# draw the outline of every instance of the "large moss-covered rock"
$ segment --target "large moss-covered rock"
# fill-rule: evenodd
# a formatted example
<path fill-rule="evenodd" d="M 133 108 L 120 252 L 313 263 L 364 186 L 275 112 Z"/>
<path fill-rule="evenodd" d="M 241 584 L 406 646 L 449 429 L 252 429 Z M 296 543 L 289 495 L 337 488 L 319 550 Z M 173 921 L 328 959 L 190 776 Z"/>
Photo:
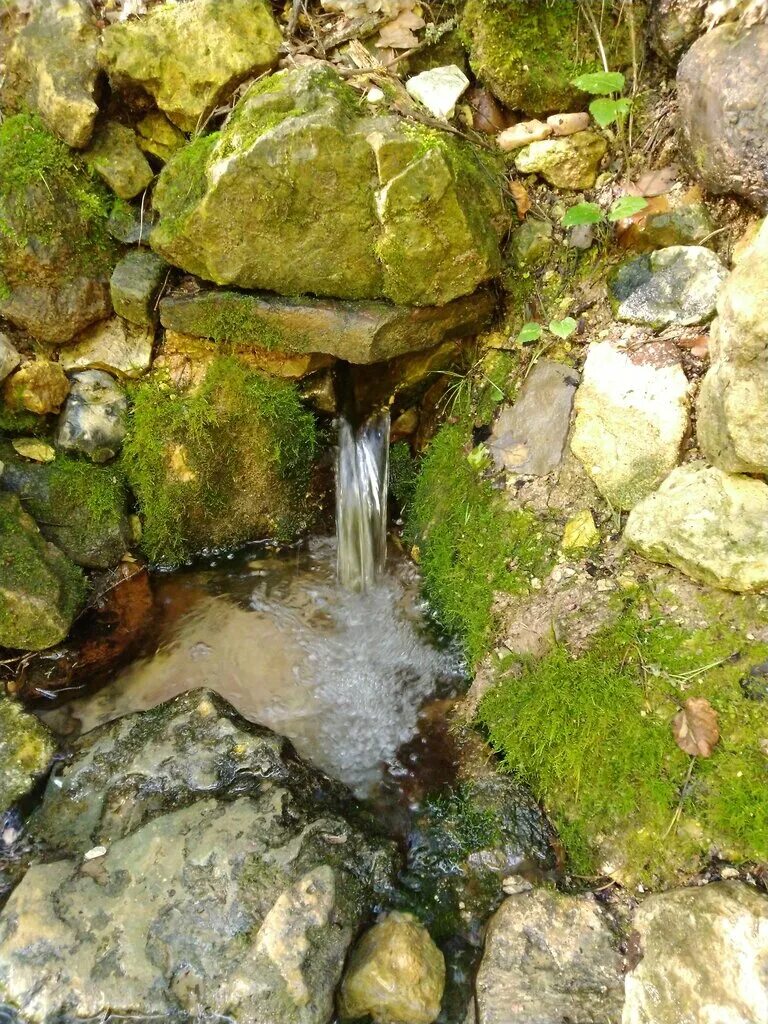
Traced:
<path fill-rule="evenodd" d="M 462 27 L 470 48 L 470 62 L 477 77 L 508 107 L 534 115 L 570 110 L 585 104 L 587 97 L 570 84 L 573 78 L 584 72 L 602 70 L 599 51 L 592 28 L 574 0 L 553 0 L 544 4 L 539 0 L 469 0 L 464 11 Z M 615 69 L 631 62 L 631 44 L 627 18 L 618 21 L 600 0 L 589 0 L 589 4 L 601 28 L 610 66 Z M 629 17 L 635 17 L 639 26 L 642 5 L 637 4 Z"/>
<path fill-rule="evenodd" d="M 264 0 L 190 0 L 182 4 L 165 4 L 154 8 L 145 18 L 112 25 L 104 33 L 101 60 L 114 87 L 144 90 L 155 99 L 159 108 L 181 129 L 190 132 L 201 127 L 206 118 L 233 87 L 246 78 L 262 73 L 275 64 L 282 39 L 280 31 Z"/>
<path fill-rule="evenodd" d="M 108 199 L 106 191 L 97 184 L 63 144 L 47 132 L 36 118 L 18 114 L 0 125 L 0 314 L 41 341 L 64 343 L 89 324 L 109 314 L 110 308 L 108 281 L 115 247 L 107 232 Z"/>
<path fill-rule="evenodd" d="M 62 1016 L 86 1018 L 116 1010 L 142 1016 L 199 1010 L 253 1024 L 325 1024 L 332 1018 L 334 993 L 350 942 L 391 880 L 393 857 L 389 844 L 373 838 L 343 817 L 342 806 L 359 814 L 350 794 L 299 759 L 285 739 L 243 720 L 229 705 L 208 691 L 197 691 L 102 727 L 78 740 L 57 784 L 51 784 L 31 826 L 36 839 L 68 858 L 31 868 L 0 916 L 0 998 L 36 1024 Z M 105 848 L 83 858 L 94 842 Z"/>
<path fill-rule="evenodd" d="M 59 549 L 44 540 L 31 517 L 24 512 L 17 497 L 0 491 L 0 646 L 30 650 L 39 650 L 55 645 L 65 637 L 84 597 L 85 587 L 82 573 Z"/>
<path fill-rule="evenodd" d="M 124 447 L 124 458 L 129 480 L 137 496 L 143 521 L 142 544 L 152 561 L 174 563 L 204 549 L 225 547 L 266 536 L 291 537 L 308 522 L 312 505 L 307 501 L 310 475 L 316 447 L 315 419 L 303 408 L 292 384 L 263 376 L 232 357 L 220 357 L 212 361 L 202 382 L 187 394 L 159 375 L 139 385 L 134 395 L 135 409 Z"/>
<path fill-rule="evenodd" d="M 635 506 L 627 521 L 625 537 L 631 547 L 652 560 L 673 565 L 700 582 L 734 591 L 759 591 L 768 588 L 768 484 L 753 478 L 727 474 L 701 461 L 680 466 L 669 475 L 659 490 Z"/>
<path fill-rule="evenodd" d="M 99 37 L 91 5 L 84 0 L 46 0 L 31 6 L 31 16 L 25 27 L 20 30 L 8 51 L 0 101 L 7 112 L 37 111 L 48 127 L 71 147 L 84 148 L 90 140 L 98 110 L 94 97 L 98 72 L 97 58 Z"/>
<path fill-rule="evenodd" d="M 440 305 L 471 292 L 500 271 L 499 237 L 507 222 L 502 201 L 501 179 L 494 158 L 441 132 L 407 124 L 392 116 L 374 117 L 362 111 L 358 94 L 329 69 L 315 66 L 281 73 L 249 87 L 222 131 L 198 139 L 168 162 L 159 179 L 154 200 L 162 218 L 152 234 L 152 247 L 170 262 L 215 283 L 267 289 L 289 295 L 307 293 L 351 299 L 386 297 L 405 305 Z"/>
<path fill-rule="evenodd" d="M 167 298 L 160 303 L 160 316 L 163 326 L 180 333 L 242 346 L 253 345 L 281 352 L 304 353 L 324 353 L 358 364 L 383 361 L 405 353 L 433 347 L 443 341 L 477 334 L 493 310 L 494 300 L 489 290 L 458 299 L 442 307 L 408 308 L 375 301 L 334 301 L 310 298 L 291 299 L 273 295 L 211 290 L 196 295 Z"/>
<path fill-rule="evenodd" d="M 109 568 L 117 564 L 128 548 L 130 532 L 127 514 L 127 494 L 122 475 L 118 469 L 108 466 L 102 467 L 61 454 L 48 464 L 32 462 L 19 457 L 8 442 L 0 441 L 0 460 L 4 465 L 0 487 L 17 494 L 26 510 L 35 517 L 44 536 L 55 543 L 77 564 L 91 568 Z"/>
<path fill-rule="evenodd" d="M 5 810 L 29 792 L 48 768 L 56 748 L 55 740 L 49 731 L 37 717 L 24 711 L 19 703 L 0 696 L 0 811 Z"/>

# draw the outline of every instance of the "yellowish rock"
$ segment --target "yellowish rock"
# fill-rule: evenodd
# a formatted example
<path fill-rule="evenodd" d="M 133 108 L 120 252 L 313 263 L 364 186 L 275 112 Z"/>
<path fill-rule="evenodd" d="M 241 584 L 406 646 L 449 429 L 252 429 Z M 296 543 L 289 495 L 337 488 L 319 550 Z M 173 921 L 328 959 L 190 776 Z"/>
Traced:
<path fill-rule="evenodd" d="M 595 547 L 600 542 L 600 533 L 595 524 L 592 512 L 588 509 L 583 509 L 570 518 L 565 525 L 562 541 L 562 549 L 566 552 L 578 552 Z"/>
<path fill-rule="evenodd" d="M 20 438 L 11 440 L 12 446 L 17 453 L 23 457 L 39 463 L 48 463 L 54 461 L 56 457 L 55 449 L 49 444 L 43 441 L 33 438 Z"/>
<path fill-rule="evenodd" d="M 119 317 L 99 322 L 77 336 L 74 343 L 61 351 L 60 360 L 63 367 L 68 370 L 100 369 L 126 378 L 138 378 L 150 367 L 154 337 L 153 326 L 134 325 Z"/>
<path fill-rule="evenodd" d="M 519 152 L 515 159 L 516 168 L 523 174 L 538 173 L 553 187 L 568 189 L 586 189 L 594 186 L 602 159 L 607 151 L 606 140 L 594 131 L 582 131 L 571 135 L 534 142 Z"/>
<path fill-rule="evenodd" d="M 3 396 L 10 409 L 17 411 L 24 410 L 39 415 L 45 415 L 59 411 L 69 392 L 69 382 L 60 364 L 47 360 L 39 360 L 25 365 L 5 381 Z"/>
<path fill-rule="evenodd" d="M 366 933 L 353 951 L 347 973 L 342 984 L 339 1008 L 342 1018 L 356 1018 L 370 1015 L 377 1024 L 432 1024 L 439 1014 L 445 981 L 445 965 L 443 956 L 422 924 L 412 914 L 393 912 L 385 917 Z"/>

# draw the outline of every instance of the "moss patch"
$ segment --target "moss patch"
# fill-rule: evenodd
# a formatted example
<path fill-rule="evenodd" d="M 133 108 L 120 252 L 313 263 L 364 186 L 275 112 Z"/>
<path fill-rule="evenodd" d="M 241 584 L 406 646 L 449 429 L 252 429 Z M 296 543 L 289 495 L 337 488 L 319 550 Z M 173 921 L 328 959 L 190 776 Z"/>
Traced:
<path fill-rule="evenodd" d="M 412 543 L 418 545 L 426 593 L 443 625 L 461 639 L 470 662 L 474 664 L 487 652 L 493 638 L 496 619 L 493 608 L 495 593 L 520 593 L 528 591 L 532 578 L 545 574 L 551 562 L 552 545 L 545 528 L 531 512 L 510 509 L 491 481 L 482 474 L 483 453 L 472 452 L 469 429 L 459 424 L 445 424 L 438 432 L 425 455 L 408 514 L 407 533 Z"/>
<path fill-rule="evenodd" d="M 230 356 L 213 359 L 202 384 L 193 392 L 183 393 L 157 373 L 134 388 L 131 422 L 122 460 L 140 505 L 144 529 L 142 543 L 152 562 L 176 564 L 207 548 L 223 548 L 268 535 L 288 540 L 307 525 L 310 515 L 307 493 L 317 442 L 315 420 L 302 406 L 293 385 L 263 376 Z"/>
<path fill-rule="evenodd" d="M 768 659 L 768 644 L 746 643 L 744 634 L 719 623 L 691 632 L 651 612 L 642 598 L 627 608 L 615 624 L 598 635 L 588 651 L 576 659 L 559 647 L 514 679 L 500 667 L 500 682 L 483 700 L 478 716 L 504 760 L 505 768 L 527 782 L 552 815 L 576 873 L 594 875 L 609 870 L 625 882 L 672 882 L 697 870 L 710 849 L 733 861 L 768 859 L 768 760 L 760 747 L 767 735 L 765 703 L 746 699 L 739 684 L 749 667 Z M 685 699 L 693 696 L 708 698 L 719 715 L 721 741 L 710 759 L 692 759 L 675 745 L 670 722 Z"/>

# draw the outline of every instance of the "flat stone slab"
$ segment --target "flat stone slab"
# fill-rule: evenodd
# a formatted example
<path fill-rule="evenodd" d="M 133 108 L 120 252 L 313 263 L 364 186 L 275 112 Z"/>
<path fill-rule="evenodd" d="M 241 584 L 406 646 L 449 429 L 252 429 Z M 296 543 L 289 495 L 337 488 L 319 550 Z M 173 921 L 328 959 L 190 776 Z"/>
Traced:
<path fill-rule="evenodd" d="M 409 352 L 431 348 L 446 340 L 471 336 L 478 333 L 493 309 L 494 301 L 490 292 L 482 291 L 440 307 L 402 307 L 375 301 L 339 301 L 306 297 L 288 298 L 273 294 L 212 290 L 188 297 L 168 297 L 160 301 L 160 321 L 166 329 L 192 336 L 239 344 L 249 343 L 268 350 L 295 353 L 323 353 L 358 364 L 381 362 Z"/>
<path fill-rule="evenodd" d="M 565 449 L 579 373 L 571 367 L 549 360 L 539 360 L 523 386 L 514 405 L 503 407 L 487 444 L 497 468 L 521 475 L 545 476 L 559 467 Z"/>

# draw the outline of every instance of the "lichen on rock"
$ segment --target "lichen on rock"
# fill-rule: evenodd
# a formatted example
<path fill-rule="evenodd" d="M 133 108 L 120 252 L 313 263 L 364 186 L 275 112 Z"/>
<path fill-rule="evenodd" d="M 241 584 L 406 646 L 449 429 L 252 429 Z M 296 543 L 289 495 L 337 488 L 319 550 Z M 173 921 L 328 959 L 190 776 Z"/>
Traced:
<path fill-rule="evenodd" d="M 21 704 L 0 696 L 0 812 L 7 809 L 31 790 L 48 769 L 56 748 L 54 737 L 37 717 L 25 711 Z"/>

